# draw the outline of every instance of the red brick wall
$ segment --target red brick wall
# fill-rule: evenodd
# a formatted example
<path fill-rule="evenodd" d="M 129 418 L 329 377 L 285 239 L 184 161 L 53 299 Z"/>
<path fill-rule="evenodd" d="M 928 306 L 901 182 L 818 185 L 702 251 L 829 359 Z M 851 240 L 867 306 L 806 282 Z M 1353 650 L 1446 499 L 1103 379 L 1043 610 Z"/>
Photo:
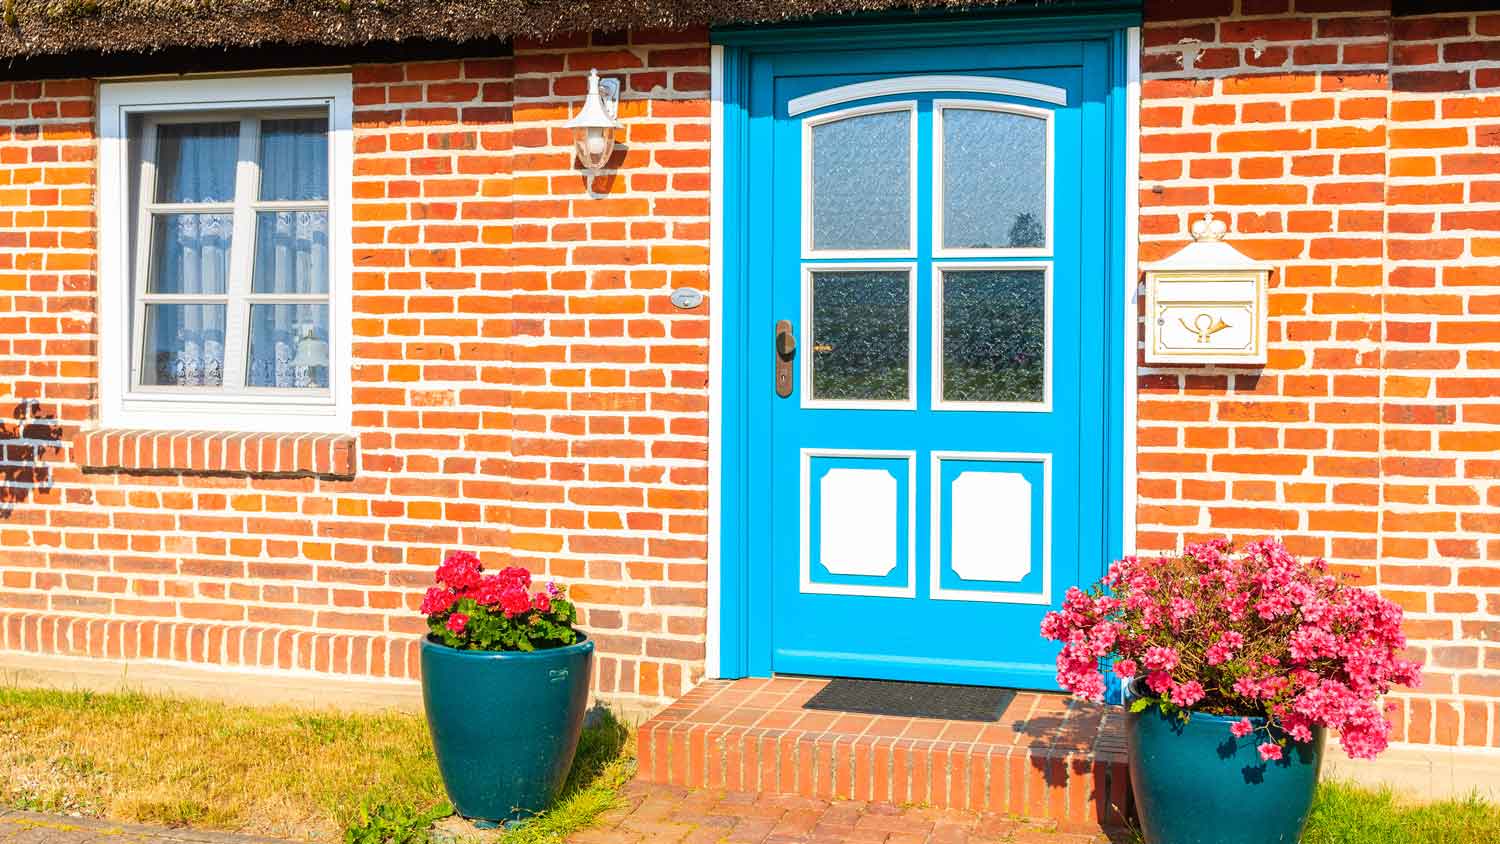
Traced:
<path fill-rule="evenodd" d="M 701 676 L 705 629 L 707 313 L 675 311 L 665 297 L 677 285 L 708 285 L 708 55 L 702 34 L 639 33 L 519 45 L 515 57 L 356 68 L 354 450 L 330 442 L 327 458 L 277 458 L 274 440 L 243 460 L 160 438 L 80 438 L 89 449 L 135 448 L 84 473 L 70 435 L 94 418 L 93 83 L 0 84 L 0 401 L 20 419 L 0 420 L 0 650 L 73 652 L 400 678 L 413 677 L 417 595 L 445 548 L 475 547 L 493 564 L 517 561 L 571 586 L 601 647 L 597 691 L 648 706 L 676 697 Z M 1400 697 L 1398 739 L 1449 744 L 1499 744 L 1500 652 L 1489 645 L 1500 623 L 1500 482 L 1500 379 L 1500 151 L 1500 19 L 1493 15 L 1392 19 L 1382 3 L 1351 11 L 1299 11 L 1286 0 L 1153 4 L 1144 33 L 1141 163 L 1141 256 L 1148 262 L 1182 245 L 1190 219 L 1210 207 L 1230 222 L 1234 244 L 1280 267 L 1273 278 L 1270 365 L 1139 370 L 1138 546 L 1164 550 L 1197 536 L 1281 534 L 1302 553 L 1326 555 L 1405 605 L 1414 647 L 1431 661 L 1426 688 Z M 625 81 L 626 132 L 614 171 L 590 182 L 574 168 L 561 124 L 593 65 Z M 253 467 L 313 467 L 295 477 L 268 477 Z M 357 473 L 319 469 L 357 451 Z M 179 471 L 212 460 L 237 471 Z"/>
<path fill-rule="evenodd" d="M 1397 740 L 1494 746 L 1500 687 L 1500 650 L 1487 644 L 1500 629 L 1500 541 L 1496 541 L 1500 434 L 1500 320 L 1500 239 L 1500 155 L 1486 149 L 1500 143 L 1500 17 L 1460 15 L 1391 19 L 1385 4 L 1240 0 L 1236 3 L 1156 4 L 1144 32 L 1141 185 L 1142 260 L 1162 257 L 1183 244 L 1190 219 L 1210 207 L 1230 224 L 1232 242 L 1253 256 L 1277 263 L 1270 298 L 1270 358 L 1267 367 L 1140 368 L 1138 411 L 1138 544 L 1143 550 L 1172 548 L 1199 536 L 1279 534 L 1301 553 L 1327 556 L 1406 607 L 1413 650 L 1427 657 L 1429 669 L 1422 691 L 1399 695 Z"/>
<path fill-rule="evenodd" d="M 1478 16 L 1453 15 L 1396 20 L 1394 30 L 1389 158 L 1383 416 L 1383 558 L 1401 578 L 1385 578 L 1413 614 L 1412 633 L 1427 649 L 1431 662 L 1424 695 L 1409 702 L 1407 740 L 1490 746 L 1500 743 L 1500 646 L 1491 643 L 1500 637 L 1500 14 Z"/>
<path fill-rule="evenodd" d="M 416 604 L 442 552 L 451 547 L 475 548 L 493 565 L 516 561 L 571 587 L 600 646 L 596 689 L 626 703 L 655 704 L 675 698 L 701 677 L 705 626 L 706 308 L 683 314 L 665 304 L 674 285 L 707 286 L 707 51 L 703 34 L 642 34 L 520 46 L 512 58 L 361 66 L 355 69 L 353 426 L 359 456 L 352 480 L 343 469 L 352 450 L 340 443 L 123 435 L 72 437 L 96 416 L 93 82 L 0 85 L 0 339 L 5 409 L 21 415 L 0 429 L 0 650 L 59 652 L 401 678 L 415 676 Z M 625 80 L 627 131 L 615 171 L 589 185 L 573 167 L 570 140 L 559 125 L 580 99 L 590 66 Z M 268 477 L 266 467 L 300 476 Z"/>
<path fill-rule="evenodd" d="M 704 34 L 635 32 L 629 38 L 597 36 L 541 45 L 522 44 L 516 54 L 515 107 L 516 170 L 511 281 L 515 342 L 506 382 L 512 387 L 513 546 L 517 560 L 575 583 L 573 594 L 587 609 L 584 620 L 609 658 L 599 662 L 599 689 L 652 701 L 674 699 L 702 679 L 706 628 L 707 306 L 680 312 L 668 302 L 672 288 L 688 285 L 707 290 L 709 179 L 708 49 Z M 590 66 L 624 79 L 621 118 L 627 127 L 614 172 L 589 181 L 573 166 L 565 103 L 582 95 Z"/>

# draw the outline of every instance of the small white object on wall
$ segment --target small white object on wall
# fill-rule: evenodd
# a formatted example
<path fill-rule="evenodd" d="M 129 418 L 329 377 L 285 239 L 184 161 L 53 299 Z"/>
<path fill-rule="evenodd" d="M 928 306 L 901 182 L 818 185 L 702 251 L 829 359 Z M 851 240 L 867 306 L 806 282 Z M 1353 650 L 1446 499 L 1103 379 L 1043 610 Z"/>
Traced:
<path fill-rule="evenodd" d="M 1266 334 L 1266 293 L 1271 266 L 1251 259 L 1224 241 L 1227 225 L 1207 214 L 1192 225 L 1193 242 L 1168 258 L 1155 263 L 1146 271 L 1146 363 L 1199 364 L 1221 363 L 1263 364 L 1267 361 Z"/>

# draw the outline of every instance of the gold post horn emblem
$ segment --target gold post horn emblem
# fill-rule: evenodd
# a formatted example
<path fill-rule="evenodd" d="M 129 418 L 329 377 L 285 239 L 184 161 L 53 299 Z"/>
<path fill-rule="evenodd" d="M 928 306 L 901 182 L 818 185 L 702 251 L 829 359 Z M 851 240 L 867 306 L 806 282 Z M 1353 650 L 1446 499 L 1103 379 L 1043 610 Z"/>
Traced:
<path fill-rule="evenodd" d="M 1221 318 L 1205 312 L 1197 315 L 1190 326 L 1183 317 L 1178 320 L 1184 329 L 1194 334 L 1199 344 L 1208 344 L 1213 335 L 1231 326 Z"/>

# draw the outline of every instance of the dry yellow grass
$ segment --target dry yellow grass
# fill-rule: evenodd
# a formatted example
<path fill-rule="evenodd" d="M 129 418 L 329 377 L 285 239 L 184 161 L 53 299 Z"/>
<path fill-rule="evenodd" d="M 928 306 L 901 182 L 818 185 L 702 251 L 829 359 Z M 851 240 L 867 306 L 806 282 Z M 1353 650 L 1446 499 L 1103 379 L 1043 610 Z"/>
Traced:
<path fill-rule="evenodd" d="M 0 804 L 43 811 L 65 812 L 130 821 L 238 831 L 294 839 L 336 842 L 362 802 L 427 807 L 445 799 L 423 719 L 414 713 L 354 714 L 275 708 L 253 708 L 140 694 L 105 694 L 0 688 Z"/>

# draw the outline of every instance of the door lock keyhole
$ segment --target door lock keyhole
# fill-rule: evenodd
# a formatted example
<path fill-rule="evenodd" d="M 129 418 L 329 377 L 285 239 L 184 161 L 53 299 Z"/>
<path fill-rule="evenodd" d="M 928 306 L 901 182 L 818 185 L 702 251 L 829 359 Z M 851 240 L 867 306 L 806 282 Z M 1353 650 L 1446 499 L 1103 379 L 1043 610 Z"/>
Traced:
<path fill-rule="evenodd" d="M 794 369 L 793 362 L 796 356 L 797 342 L 792 325 L 788 320 L 777 321 L 774 346 L 776 358 L 775 381 L 776 392 L 779 397 L 786 398 L 792 394 L 794 385 Z"/>

